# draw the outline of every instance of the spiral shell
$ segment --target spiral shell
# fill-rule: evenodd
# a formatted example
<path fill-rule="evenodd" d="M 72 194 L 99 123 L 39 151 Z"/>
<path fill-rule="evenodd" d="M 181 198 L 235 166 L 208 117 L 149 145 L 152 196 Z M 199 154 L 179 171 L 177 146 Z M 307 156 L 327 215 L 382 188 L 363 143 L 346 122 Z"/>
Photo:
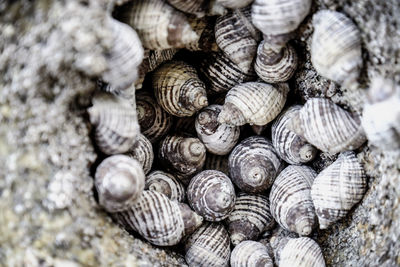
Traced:
<path fill-rule="evenodd" d="M 356 83 L 362 66 L 361 43 L 361 37 L 358 29 L 350 19 L 343 14 L 338 12 L 327 10 L 322 10 L 313 15 L 314 34 L 313 32 L 311 47 L 311 60 L 314 67 L 319 74 L 348 88 L 352 88 Z"/>
<path fill-rule="evenodd" d="M 341 108 L 329 99 L 317 98 L 311 98 L 306 103 L 290 120 L 290 121 L 287 125 L 288 128 L 305 139 L 320 150 L 334 154 L 340 152 L 347 150 L 354 150 L 361 146 L 366 140 L 360 121 L 359 117 L 354 117 L 348 112 Z"/>
<path fill-rule="evenodd" d="M 218 47 L 215 41 L 214 28 L 215 23 L 215 19 L 210 17 L 198 18 L 193 17 L 189 17 L 188 20 L 192 28 L 196 33 L 199 37 L 198 39 L 192 42 L 185 45 L 185 48 L 190 51 L 218 51 Z"/>
<path fill-rule="evenodd" d="M 226 155 L 222 156 L 209 153 L 206 156 L 206 158 L 204 168 L 206 170 L 215 170 L 220 171 L 227 175 L 229 175 L 228 158 L 230 158 Z"/>
<path fill-rule="evenodd" d="M 273 183 L 275 178 L 283 166 L 282 162 L 276 153 L 270 141 L 260 136 L 254 136 L 247 138 L 234 148 L 229 157 L 229 170 L 231 179 L 235 185 L 245 192 L 252 193 L 258 193 L 267 190 Z"/>
<path fill-rule="evenodd" d="M 302 237 L 298 238 L 290 238 L 286 244 L 281 250 L 279 254 L 279 266 L 285 266 L 308 267 L 312 266 L 315 267 L 325 267 L 325 262 L 321 250 L 319 246 L 313 239 L 306 237 Z"/>
<path fill-rule="evenodd" d="M 147 190 L 156 191 L 165 195 L 171 200 L 182 202 L 185 198 L 185 190 L 182 184 L 172 175 L 168 173 L 161 171 L 154 171 L 147 175 L 146 179 L 145 188 Z"/>
<path fill-rule="evenodd" d="M 203 0 L 167 0 L 167 1 L 170 5 L 183 12 L 187 13 L 201 17 L 205 16 L 207 9 L 207 2 L 209 1 Z"/>
<path fill-rule="evenodd" d="M 139 161 L 143 168 L 144 173 L 147 174 L 151 169 L 153 163 L 154 157 L 153 148 L 151 142 L 144 136 L 145 135 L 139 134 L 136 142 L 125 154 Z"/>
<path fill-rule="evenodd" d="M 222 110 L 219 115 L 218 120 L 221 123 L 226 123 L 226 124 L 239 126 L 248 123 L 252 125 L 264 125 L 273 120 L 280 112 L 284 106 L 289 89 L 288 85 L 284 83 L 271 85 L 269 84 L 257 82 L 249 82 L 247 83 L 240 84 L 234 87 L 227 93 Z"/>
<path fill-rule="evenodd" d="M 187 189 L 187 194 L 189 205 L 199 214 L 204 217 L 205 220 L 215 222 L 220 221 L 228 217 L 234 206 L 236 198 L 233 185 L 228 176 L 221 172 L 213 170 L 206 170 L 201 172 L 192 178 Z"/>
<path fill-rule="evenodd" d="M 274 267 L 273 262 L 271 258 L 268 253 L 267 248 L 262 244 L 258 242 L 254 241 L 243 241 L 234 248 L 231 254 L 230 262 L 232 267 Z"/>
<path fill-rule="evenodd" d="M 254 1 L 252 0 L 216 0 L 216 4 L 217 3 L 227 8 L 232 9 L 237 9 L 245 7 L 249 5 Z"/>
<path fill-rule="evenodd" d="M 366 189 L 366 178 L 363 168 L 357 159 L 354 153 L 348 151 L 340 154 L 338 158 L 335 162 L 325 169 L 315 178 L 311 191 L 311 195 L 319 221 L 320 229 L 326 229 L 333 223 L 344 217 L 352 207 L 362 199 Z"/>
<path fill-rule="evenodd" d="M 195 112 L 208 105 L 208 102 L 204 84 L 198 77 L 195 68 L 185 62 L 179 61 L 170 61 L 163 64 L 154 71 L 152 78 L 152 83 L 157 101 L 165 111 L 175 116 L 181 117 L 188 116 L 192 116 Z"/>
<path fill-rule="evenodd" d="M 317 153 L 317 149 L 313 146 L 308 143 L 301 137 L 290 130 L 287 126 L 293 116 L 298 113 L 301 108 L 300 104 L 289 108 L 282 113 L 281 114 L 272 125 L 272 142 L 277 153 L 283 160 L 290 164 L 296 164 L 296 165 L 308 162 L 314 159 Z"/>

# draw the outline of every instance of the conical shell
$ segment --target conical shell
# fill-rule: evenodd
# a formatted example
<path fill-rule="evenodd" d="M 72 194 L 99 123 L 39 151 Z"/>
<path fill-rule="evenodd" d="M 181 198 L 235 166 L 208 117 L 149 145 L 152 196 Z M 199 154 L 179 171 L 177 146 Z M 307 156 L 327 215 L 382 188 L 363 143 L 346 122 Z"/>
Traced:
<path fill-rule="evenodd" d="M 95 177 L 95 184 L 99 199 L 99 203 L 109 212 L 116 212 L 126 210 L 138 200 L 143 191 L 145 183 L 145 176 L 142 168 L 139 162 L 136 160 L 123 155 L 113 155 L 102 161 L 96 170 Z"/>
<path fill-rule="evenodd" d="M 198 17 L 202 17 L 206 15 L 208 1 L 204 0 L 167 0 L 167 1 L 170 5 L 183 12 L 195 15 Z"/>
<path fill-rule="evenodd" d="M 267 248 L 262 244 L 258 242 L 254 241 L 243 241 L 234 248 L 231 254 L 230 262 L 232 267 L 274 267 L 273 262 L 271 258 L 268 253 Z"/>
<path fill-rule="evenodd" d="M 185 48 L 190 51 L 218 51 L 218 47 L 215 40 L 214 29 L 215 23 L 215 19 L 211 17 L 197 18 L 193 17 L 189 17 L 188 20 L 193 30 L 195 31 L 199 38 L 197 40 L 185 45 Z"/>
<path fill-rule="evenodd" d="M 182 202 L 185 198 L 185 190 L 182 184 L 172 175 L 168 173 L 161 171 L 154 171 L 148 174 L 146 178 L 145 189 L 153 191 L 156 191 L 165 195 L 171 200 Z"/>
<path fill-rule="evenodd" d="M 252 0 L 216 0 L 216 4 L 217 3 L 227 8 L 232 9 L 237 9 L 245 7 L 249 5 L 254 1 Z"/>
<path fill-rule="evenodd" d="M 161 65 L 153 74 L 152 79 L 152 83 L 157 101 L 165 111 L 175 116 L 181 117 L 188 116 L 192 116 L 195 112 L 208 105 L 208 102 L 204 84 L 198 77 L 195 68 L 185 62 L 179 61 L 170 61 Z"/>
<path fill-rule="evenodd" d="M 311 197 L 311 187 L 317 174 L 314 170 L 307 166 L 300 166 L 290 165 L 281 172 L 276 179 L 272 187 L 269 195 L 272 215 L 281 227 L 289 231 L 295 232 L 301 235 L 309 235 L 315 226 L 316 220 L 316 215 L 313 203 Z"/>
<path fill-rule="evenodd" d="M 278 252 L 279 256 L 276 257 L 278 266 L 285 266 L 308 267 L 312 266 L 315 267 L 325 267 L 325 261 L 321 250 L 318 244 L 313 239 L 306 237 L 302 237 L 298 238 L 287 238 L 286 244 L 281 247 Z"/>
<path fill-rule="evenodd" d="M 221 172 L 213 170 L 206 170 L 201 172 L 192 178 L 187 189 L 187 195 L 190 206 L 199 214 L 205 218 L 205 220 L 215 222 L 220 221 L 228 217 L 234 206 L 236 198 L 233 185 L 228 176 Z"/>
<path fill-rule="evenodd" d="M 314 67 L 319 74 L 348 88 L 352 88 L 356 83 L 362 66 L 361 45 L 361 37 L 358 29 L 350 19 L 343 14 L 338 12 L 327 10 L 321 10 L 313 16 L 314 31 L 311 46 L 311 60 Z"/>
<path fill-rule="evenodd" d="M 340 152 L 347 150 L 354 150 L 361 146 L 366 140 L 360 121 L 358 117 L 354 117 L 348 112 L 341 108 L 332 101 L 328 99 L 318 98 L 311 98 L 306 103 L 300 110 L 300 111 L 291 118 L 287 126 L 288 128 L 304 138 L 311 144 L 318 148 L 320 150 L 334 154 Z"/>
<path fill-rule="evenodd" d="M 347 151 L 340 154 L 338 158 L 335 162 L 325 169 L 316 177 L 312 186 L 311 193 L 312 198 L 321 229 L 326 229 L 333 223 L 344 217 L 352 207 L 362 199 L 366 189 L 366 178 L 363 168 L 355 156 L 354 152 Z"/>
<path fill-rule="evenodd" d="M 265 191 L 271 186 L 282 167 L 282 162 L 276 153 L 270 141 L 260 136 L 253 136 L 244 140 L 234 148 L 229 157 L 229 168 L 230 176 L 235 185 L 245 192 L 252 193 L 257 193 Z"/>
<path fill-rule="evenodd" d="M 309 143 L 304 139 L 289 129 L 287 126 L 293 116 L 298 113 L 301 108 L 300 104 L 295 106 L 292 106 L 283 112 L 275 121 L 272 126 L 272 142 L 276 151 L 280 157 L 288 163 L 297 165 L 308 162 L 314 159 L 317 153 L 317 149 Z"/>
<path fill-rule="evenodd" d="M 229 159 L 228 155 L 222 156 L 209 153 L 206 156 L 206 158 L 204 168 L 206 170 L 215 170 L 220 171 L 227 175 L 229 175 L 228 159 Z"/>
<path fill-rule="evenodd" d="M 153 148 L 151 143 L 144 135 L 140 134 L 139 133 L 138 138 L 138 139 L 134 145 L 125 154 L 139 161 L 143 168 L 144 173 L 147 174 L 151 169 L 153 163 L 154 157 Z"/>

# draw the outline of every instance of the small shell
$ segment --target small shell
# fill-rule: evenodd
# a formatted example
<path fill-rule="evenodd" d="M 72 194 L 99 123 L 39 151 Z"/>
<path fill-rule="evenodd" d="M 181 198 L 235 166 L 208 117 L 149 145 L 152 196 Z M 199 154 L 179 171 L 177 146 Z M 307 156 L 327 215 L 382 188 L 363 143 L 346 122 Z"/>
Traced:
<path fill-rule="evenodd" d="M 274 119 L 280 112 L 284 106 L 289 89 L 288 85 L 284 83 L 271 85 L 269 84 L 257 82 L 249 82 L 240 84 L 232 88 L 227 94 L 225 99 L 225 103 L 222 110 L 219 115 L 218 120 L 221 123 L 225 123 L 231 125 L 240 126 L 248 123 L 252 125 L 265 125 Z"/>
<path fill-rule="evenodd" d="M 216 155 L 214 154 L 208 153 L 206 157 L 206 159 L 204 167 L 205 170 L 215 170 L 220 171 L 227 175 L 229 175 L 228 158 L 229 158 L 227 155 L 223 156 Z"/>
<path fill-rule="evenodd" d="M 172 175 L 168 173 L 161 171 L 154 171 L 148 174 L 146 178 L 145 189 L 153 191 L 156 191 L 165 195 L 171 200 L 182 202 L 185 198 L 185 190 L 182 184 Z"/>
<path fill-rule="evenodd" d="M 314 67 L 319 74 L 348 88 L 353 88 L 354 84 L 357 84 L 357 80 L 362 66 L 361 45 L 361 37 L 358 29 L 350 19 L 343 14 L 338 12 L 327 10 L 323 10 L 316 13 L 313 18 L 314 31 L 311 46 L 311 60 Z"/>
<path fill-rule="evenodd" d="M 317 149 L 313 146 L 308 143 L 301 137 L 293 132 L 294 131 L 289 130 L 287 126 L 290 120 L 294 115 L 298 113 L 301 108 L 300 104 L 289 108 L 280 115 L 272 125 L 272 142 L 276 151 L 280 157 L 288 163 L 297 165 L 308 162 L 314 159 L 317 153 Z"/>
<path fill-rule="evenodd" d="M 250 193 L 259 193 L 268 189 L 273 183 L 276 177 L 283 166 L 282 162 L 276 153 L 270 141 L 260 136 L 253 136 L 244 140 L 234 148 L 229 157 L 229 170 L 232 180 L 242 191 Z"/>
<path fill-rule="evenodd" d="M 218 51 L 218 47 L 216 43 L 215 38 L 214 31 L 215 19 L 208 17 L 201 18 L 189 17 L 188 20 L 192 28 L 196 33 L 199 37 L 197 40 L 186 45 L 185 44 L 185 48 L 190 51 Z"/>
<path fill-rule="evenodd" d="M 316 215 L 313 203 L 311 197 L 311 186 L 317 174 L 314 170 L 307 166 L 300 166 L 290 165 L 281 172 L 276 179 L 271 189 L 269 198 L 270 198 L 271 211 L 272 215 L 281 227 L 289 231 L 295 232 L 301 235 L 309 235 L 315 226 L 316 220 Z"/>
<path fill-rule="evenodd" d="M 287 125 L 288 129 L 289 129 L 306 139 L 308 142 L 324 152 L 328 152 L 332 154 L 348 150 L 354 150 L 361 146 L 366 140 L 360 121 L 359 117 L 354 117 L 348 112 L 342 109 L 331 100 L 322 98 L 311 98 L 306 103 L 290 120 Z"/>
<path fill-rule="evenodd" d="M 344 217 L 352 207 L 362 199 L 366 189 L 366 178 L 363 168 L 357 159 L 354 153 L 348 151 L 340 154 L 338 158 L 335 162 L 325 169 L 316 177 L 312 186 L 311 193 L 312 198 L 321 229 L 326 229 L 333 223 Z"/>
<path fill-rule="evenodd" d="M 204 83 L 199 79 L 195 68 L 185 62 L 179 61 L 170 61 L 163 64 L 154 71 L 152 78 L 152 83 L 157 101 L 165 111 L 175 116 L 181 117 L 188 116 L 192 116 L 195 112 L 208 105 L 208 102 Z"/>
<path fill-rule="evenodd" d="M 145 183 L 145 176 L 142 168 L 139 162 L 136 160 L 123 155 L 114 155 L 107 158 L 100 163 L 96 170 L 95 177 L 95 184 L 98 194 L 100 205 L 104 207 L 109 212 L 116 212 L 126 210 L 138 200 L 143 191 Z"/>
<path fill-rule="evenodd" d="M 219 114 L 223 106 L 217 105 L 212 105 L 203 109 L 197 116 L 195 123 L 195 127 L 199 138 L 203 143 L 208 151 L 214 154 L 221 155 L 225 155 L 229 153 L 236 144 L 239 138 L 240 132 L 240 127 L 234 127 L 224 124 L 219 124 L 217 120 Z"/>
<path fill-rule="evenodd" d="M 227 219 L 231 241 L 234 246 L 245 240 L 255 240 L 263 232 L 270 229 L 274 226 L 274 221 L 270 212 L 270 206 L 268 198 L 262 195 L 255 195 L 243 193 L 239 193 L 236 200 L 234 208 Z"/>
<path fill-rule="evenodd" d="M 310 266 L 317 267 L 325 267 L 325 262 L 323 257 L 322 252 L 319 246 L 315 241 L 310 238 L 306 237 L 301 237 L 299 238 L 290 238 L 289 240 L 279 253 L 279 266 L 283 266 L 310 267 Z"/>
<path fill-rule="evenodd" d="M 267 248 L 262 244 L 258 242 L 254 241 L 243 241 L 234 248 L 231 254 L 230 262 L 232 267 L 274 267 L 273 262 L 271 258 L 268 253 Z"/>
<path fill-rule="evenodd" d="M 205 16 L 207 8 L 208 1 L 204 0 L 167 0 L 167 1 L 170 5 L 183 12 L 195 15 L 198 17 L 202 17 Z"/>
<path fill-rule="evenodd" d="M 207 170 L 201 172 L 192 178 L 187 189 L 187 195 L 190 206 L 199 214 L 205 218 L 205 220 L 215 222 L 220 221 L 228 217 L 234 206 L 236 198 L 233 185 L 228 176 L 221 172 L 213 170 Z"/>
<path fill-rule="evenodd" d="M 232 9 L 237 9 L 245 7 L 249 5 L 254 1 L 252 0 L 216 0 L 215 2 L 227 8 Z"/>
<path fill-rule="evenodd" d="M 140 134 L 138 135 L 138 139 L 136 142 L 125 154 L 139 161 L 143 168 L 144 173 L 147 174 L 151 169 L 153 163 L 154 157 L 153 148 L 151 143 L 144 135 Z"/>

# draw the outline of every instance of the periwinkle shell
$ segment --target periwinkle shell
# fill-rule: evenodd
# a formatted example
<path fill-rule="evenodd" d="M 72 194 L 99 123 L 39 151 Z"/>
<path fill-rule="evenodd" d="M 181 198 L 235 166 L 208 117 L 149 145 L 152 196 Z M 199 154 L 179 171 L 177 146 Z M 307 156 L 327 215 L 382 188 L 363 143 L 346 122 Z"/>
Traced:
<path fill-rule="evenodd" d="M 144 135 L 140 134 L 138 135 L 138 139 L 136 142 L 125 154 L 139 161 L 143 168 L 144 173 L 146 174 L 151 170 L 154 158 L 153 148 L 151 143 Z"/>
<path fill-rule="evenodd" d="M 234 248 L 231 254 L 230 262 L 232 267 L 274 267 L 273 262 L 271 258 L 268 253 L 267 248 L 262 244 L 258 242 L 254 241 L 243 241 Z"/>
<path fill-rule="evenodd" d="M 183 202 L 186 195 L 185 190 L 182 184 L 172 175 L 168 173 L 161 171 L 153 171 L 147 175 L 145 185 L 145 190 L 156 191 L 165 195 L 170 199 L 174 201 Z"/>

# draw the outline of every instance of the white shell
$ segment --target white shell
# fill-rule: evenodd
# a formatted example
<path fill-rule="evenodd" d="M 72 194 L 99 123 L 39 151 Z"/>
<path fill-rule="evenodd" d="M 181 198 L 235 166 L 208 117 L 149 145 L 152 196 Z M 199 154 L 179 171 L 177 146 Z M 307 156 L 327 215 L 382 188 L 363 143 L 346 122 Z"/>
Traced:
<path fill-rule="evenodd" d="M 313 240 L 304 236 L 299 238 L 291 238 L 282 249 L 279 256 L 279 266 L 286 267 L 325 267 L 325 262 L 320 248 L 318 244 Z"/>
<path fill-rule="evenodd" d="M 273 267 L 273 262 L 269 255 L 266 247 L 262 244 L 258 242 L 254 241 L 243 241 L 233 249 L 230 260 L 231 267 Z"/>
<path fill-rule="evenodd" d="M 145 189 L 162 193 L 166 195 L 169 199 L 180 202 L 184 201 L 186 195 L 185 190 L 182 184 L 172 175 L 168 173 L 161 171 L 154 171 L 149 173 L 146 178 Z"/>

